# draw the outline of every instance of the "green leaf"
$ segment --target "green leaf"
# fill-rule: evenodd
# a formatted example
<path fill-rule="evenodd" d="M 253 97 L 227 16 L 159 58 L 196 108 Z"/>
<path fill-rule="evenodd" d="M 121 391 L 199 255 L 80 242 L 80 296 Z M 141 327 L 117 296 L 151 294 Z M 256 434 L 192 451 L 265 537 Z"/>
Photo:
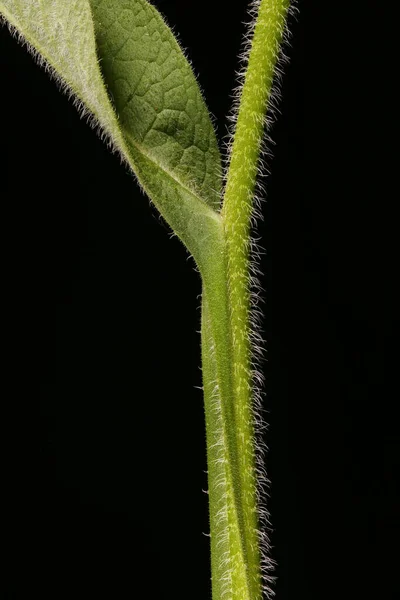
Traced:
<path fill-rule="evenodd" d="M 123 151 L 124 143 L 115 113 L 109 100 L 102 78 L 96 54 L 96 46 L 91 9 L 88 0 L 33 0 L 28 2 L 24 0 L 0 0 L 0 13 L 38 56 L 40 61 L 44 59 L 56 77 L 90 112 L 118 149 Z"/>
<path fill-rule="evenodd" d="M 154 7 L 144 0 L 90 0 L 95 20 L 96 35 L 102 68 L 113 99 L 128 146 L 133 155 L 140 153 L 159 165 L 177 181 L 192 191 L 215 208 L 219 207 L 220 189 L 219 153 L 212 125 L 197 83 L 190 67 L 172 33 Z"/>
<path fill-rule="evenodd" d="M 214 228 L 221 195 L 221 171 L 219 150 L 210 117 L 193 73 L 173 34 L 155 8 L 144 0 L 61 0 L 0 0 L 0 12 L 10 24 L 50 66 L 54 73 L 90 112 L 135 173 L 140 183 L 174 231 L 186 245 L 201 268 L 202 253 L 199 249 Z M 207 223 L 211 220 L 211 231 Z M 100 58 L 101 72 L 97 52 Z"/>

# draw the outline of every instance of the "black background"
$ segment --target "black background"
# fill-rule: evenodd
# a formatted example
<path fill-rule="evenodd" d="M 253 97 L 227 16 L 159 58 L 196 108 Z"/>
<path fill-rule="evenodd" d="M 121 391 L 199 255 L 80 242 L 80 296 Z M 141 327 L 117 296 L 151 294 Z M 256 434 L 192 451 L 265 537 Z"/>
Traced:
<path fill-rule="evenodd" d="M 3 240 L 3 317 L 5 440 L 3 487 L 6 509 L 2 514 L 2 544 L 7 556 L 4 598 L 10 599 L 131 598 L 209 599 L 208 536 L 205 449 L 199 350 L 200 282 L 184 250 L 139 191 L 131 177 L 27 53 L 3 28 L 0 32 L 1 199 Z M 272 481 L 269 507 L 272 517 L 277 599 L 319 599 L 394 598 L 398 592 L 399 458 L 397 358 L 398 334 L 398 223 L 395 216 L 398 193 L 394 160 L 394 111 L 391 106 L 398 70 L 393 66 L 392 17 L 388 3 L 303 2 L 296 20 L 291 18 L 292 44 L 282 86 L 281 113 L 272 131 L 274 146 L 260 233 L 267 252 L 262 261 L 265 308 L 264 335 L 267 341 L 268 473 Z M 193 65 L 222 139 L 225 134 L 247 2 L 160 0 L 156 4 L 174 28 Z"/>

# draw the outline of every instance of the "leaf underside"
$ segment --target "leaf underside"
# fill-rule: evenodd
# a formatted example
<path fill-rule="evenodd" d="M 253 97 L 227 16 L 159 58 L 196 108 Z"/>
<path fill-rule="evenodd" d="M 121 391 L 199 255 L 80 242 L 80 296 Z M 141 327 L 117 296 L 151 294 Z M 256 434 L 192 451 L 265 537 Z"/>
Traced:
<path fill-rule="evenodd" d="M 172 32 L 156 9 L 145 0 L 31 0 L 0 0 L 0 13 L 50 67 L 54 74 L 89 112 L 132 169 L 142 186 L 168 223 L 185 244 L 198 262 L 202 262 L 201 251 L 202 239 L 208 235 L 208 223 L 217 220 L 221 194 L 221 176 L 220 155 L 211 119 L 192 70 Z M 199 212 L 199 220 L 191 218 Z"/>

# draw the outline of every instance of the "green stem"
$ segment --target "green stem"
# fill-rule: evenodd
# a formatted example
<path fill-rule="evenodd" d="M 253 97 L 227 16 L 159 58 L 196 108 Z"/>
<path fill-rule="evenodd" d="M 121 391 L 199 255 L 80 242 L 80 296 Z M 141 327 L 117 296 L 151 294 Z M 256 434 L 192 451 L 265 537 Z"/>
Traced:
<path fill-rule="evenodd" d="M 250 332 L 250 294 L 249 275 L 250 221 L 253 209 L 253 200 L 264 129 L 265 114 L 270 98 L 274 72 L 289 4 L 289 0 L 260 0 L 259 7 L 241 95 L 221 217 L 218 251 L 210 261 L 204 261 L 201 270 L 203 281 L 202 350 L 207 439 L 213 591 L 213 600 L 261 600 L 262 594 L 261 555 L 256 473 L 254 417 Z"/>
<path fill-rule="evenodd" d="M 203 272 L 202 354 L 207 440 L 211 544 L 212 556 L 213 600 L 248 600 L 252 599 L 246 552 L 246 535 L 241 495 L 239 468 L 239 458 L 236 431 L 233 381 L 232 376 L 232 358 L 231 335 L 227 278 L 226 245 L 221 221 L 219 243 L 214 246 L 214 260 L 208 262 L 207 267 Z"/>
<path fill-rule="evenodd" d="M 203 276 L 202 351 L 207 440 L 209 494 L 212 561 L 213 595 L 214 600 L 248 600 L 252 599 L 246 552 L 246 535 L 241 494 L 239 470 L 239 458 L 236 431 L 234 397 L 232 373 L 232 357 L 231 336 L 225 253 L 225 241 L 221 222 L 221 247 L 222 255 L 210 265 L 211 269 Z"/>

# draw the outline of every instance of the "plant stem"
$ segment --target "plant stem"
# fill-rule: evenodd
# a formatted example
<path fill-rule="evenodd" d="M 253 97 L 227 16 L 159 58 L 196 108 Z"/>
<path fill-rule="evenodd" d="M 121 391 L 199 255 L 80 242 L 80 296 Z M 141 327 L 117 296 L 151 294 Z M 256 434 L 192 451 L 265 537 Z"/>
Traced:
<path fill-rule="evenodd" d="M 221 250 L 203 271 L 202 352 L 207 438 L 213 595 L 213 600 L 261 600 L 262 594 L 261 551 L 255 451 L 254 402 L 250 316 L 250 221 L 253 210 L 253 200 L 264 129 L 265 115 L 271 93 L 274 72 L 289 4 L 289 0 L 261 0 L 257 5 L 258 11 L 241 94 L 221 216 L 222 221 Z"/>
<path fill-rule="evenodd" d="M 210 272 L 203 275 L 202 351 L 207 440 L 207 450 L 209 490 L 213 600 L 248 600 L 252 599 L 246 553 L 246 531 L 244 525 L 239 469 L 239 460 L 236 431 L 233 381 L 232 376 L 232 355 L 230 322 L 224 235 L 221 223 L 221 245 L 222 255 L 211 264 Z"/>

